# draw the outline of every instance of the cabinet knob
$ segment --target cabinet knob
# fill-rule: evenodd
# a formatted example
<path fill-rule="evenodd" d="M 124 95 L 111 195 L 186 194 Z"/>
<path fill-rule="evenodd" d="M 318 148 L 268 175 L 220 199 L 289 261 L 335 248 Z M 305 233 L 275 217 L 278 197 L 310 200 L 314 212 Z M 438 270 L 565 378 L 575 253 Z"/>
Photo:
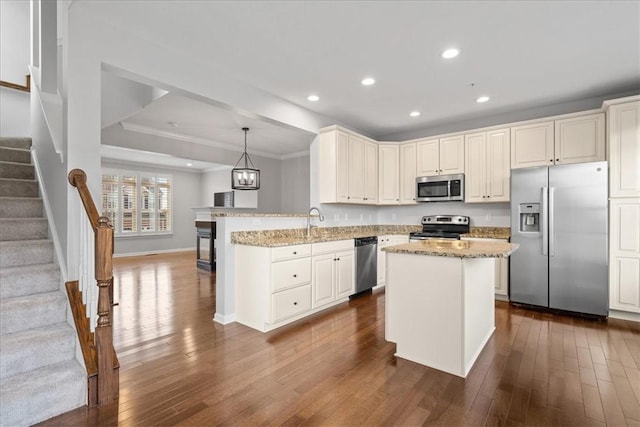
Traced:
<path fill-rule="evenodd" d="M 553 159 L 550 159 L 550 162 L 553 162 Z"/>
<path fill-rule="evenodd" d="M 556 162 L 559 162 L 559 158 L 558 159 L 557 157 Z"/>
<path fill-rule="evenodd" d="M 297 302 L 292 303 L 295 305 L 297 305 Z"/>
<path fill-rule="evenodd" d="M 350 196 L 348 196 L 347 199 L 350 199 Z"/>
<path fill-rule="evenodd" d="M 340 258 L 337 258 L 337 261 L 340 261 Z"/>
<path fill-rule="evenodd" d="M 293 251 L 293 254 L 295 255 L 298 253 L 295 251 Z"/>
<path fill-rule="evenodd" d="M 296 278 L 297 276 L 297 274 L 293 274 L 293 277 Z"/>

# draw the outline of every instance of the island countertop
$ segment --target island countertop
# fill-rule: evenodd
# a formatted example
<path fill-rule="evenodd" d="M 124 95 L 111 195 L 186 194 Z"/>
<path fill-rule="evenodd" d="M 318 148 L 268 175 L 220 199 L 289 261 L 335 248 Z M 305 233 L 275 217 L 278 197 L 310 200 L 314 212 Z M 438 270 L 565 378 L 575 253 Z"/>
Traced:
<path fill-rule="evenodd" d="M 454 257 L 463 258 L 498 258 L 507 257 L 518 248 L 518 244 L 496 241 L 481 241 L 459 240 L 437 239 L 415 241 L 407 244 L 391 246 L 382 248 L 383 251 L 391 253 L 401 253 L 432 256 Z"/>

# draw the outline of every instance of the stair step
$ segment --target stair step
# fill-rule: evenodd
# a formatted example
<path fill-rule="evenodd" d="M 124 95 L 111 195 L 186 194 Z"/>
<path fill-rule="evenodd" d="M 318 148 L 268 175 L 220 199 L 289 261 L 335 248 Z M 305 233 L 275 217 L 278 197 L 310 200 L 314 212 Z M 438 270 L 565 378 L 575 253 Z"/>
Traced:
<path fill-rule="evenodd" d="M 20 266 L 4 268 L 0 268 L 0 298 L 10 298 L 35 294 L 55 291 L 60 289 L 60 271 L 57 265 L 51 263 L 47 264 L 32 265 L 28 267 Z"/>
<path fill-rule="evenodd" d="M 35 169 L 33 165 L 24 163 L 10 162 L 4 161 L 0 161 L 0 178 L 22 179 L 27 180 L 33 180 L 35 177 Z"/>
<path fill-rule="evenodd" d="M 39 193 L 38 184 L 36 180 L 16 179 L 4 178 L 0 178 L 0 196 L 13 197 L 38 197 Z"/>
<path fill-rule="evenodd" d="M 0 335 L 9 334 L 54 324 L 65 321 L 67 300 L 66 295 L 59 291 L 30 295 L 12 298 L 8 298 L 0 300 Z"/>
<path fill-rule="evenodd" d="M 12 162 L 30 164 L 31 162 L 31 154 L 30 150 L 26 149 L 11 148 L 5 147 L 0 147 L 0 161 Z"/>
<path fill-rule="evenodd" d="M 32 145 L 32 139 L 29 137 L 0 137 L 0 147 L 14 148 L 25 149 L 30 149 Z"/>
<path fill-rule="evenodd" d="M 0 387 L 0 418 L 2 426 L 22 426 L 31 425 L 76 408 L 86 405 L 86 395 L 87 383 L 86 372 L 74 358 L 66 361 L 47 366 L 36 370 L 1 380 Z"/>
<path fill-rule="evenodd" d="M 46 218 L 0 218 L 0 241 L 32 240 L 41 239 L 46 239 L 48 236 L 48 224 Z"/>
<path fill-rule="evenodd" d="M 0 218 L 39 218 L 43 216 L 43 203 L 42 199 L 33 197 L 0 197 Z"/>
<path fill-rule="evenodd" d="M 75 330 L 65 322 L 11 334 L 0 335 L 0 346 L 2 350 L 2 358 L 0 358 L 0 378 L 6 378 L 43 367 L 52 364 L 74 358 Z"/>
<path fill-rule="evenodd" d="M 47 264 L 53 262 L 53 245 L 51 241 L 47 240 L 29 240 L 27 241 L 0 241 L 0 268 L 19 266 L 24 266 L 38 264 Z"/>

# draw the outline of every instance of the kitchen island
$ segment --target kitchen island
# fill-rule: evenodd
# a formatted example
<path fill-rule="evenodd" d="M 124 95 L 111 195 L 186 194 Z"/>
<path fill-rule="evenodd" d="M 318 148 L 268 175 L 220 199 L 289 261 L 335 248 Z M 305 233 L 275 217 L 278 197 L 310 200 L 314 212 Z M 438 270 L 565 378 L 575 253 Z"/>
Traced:
<path fill-rule="evenodd" d="M 396 343 L 396 356 L 462 377 L 466 376 L 495 329 L 493 276 L 495 272 L 494 258 L 507 257 L 517 249 L 517 245 L 505 242 L 433 239 L 414 242 L 382 249 L 386 252 L 386 271 L 385 336 L 388 341 Z"/>

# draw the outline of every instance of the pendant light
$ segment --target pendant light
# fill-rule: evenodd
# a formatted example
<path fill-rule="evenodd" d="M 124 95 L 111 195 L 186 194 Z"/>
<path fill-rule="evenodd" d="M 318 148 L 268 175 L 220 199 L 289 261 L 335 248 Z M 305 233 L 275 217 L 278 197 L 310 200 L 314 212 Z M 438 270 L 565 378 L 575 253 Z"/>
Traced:
<path fill-rule="evenodd" d="M 234 167 L 231 172 L 232 189 L 237 190 L 258 190 L 260 187 L 260 171 L 256 169 L 247 152 L 247 133 L 250 129 L 246 127 L 241 129 L 245 132 L 244 151 L 240 158 Z M 237 167 L 243 159 L 244 157 L 244 167 Z"/>

